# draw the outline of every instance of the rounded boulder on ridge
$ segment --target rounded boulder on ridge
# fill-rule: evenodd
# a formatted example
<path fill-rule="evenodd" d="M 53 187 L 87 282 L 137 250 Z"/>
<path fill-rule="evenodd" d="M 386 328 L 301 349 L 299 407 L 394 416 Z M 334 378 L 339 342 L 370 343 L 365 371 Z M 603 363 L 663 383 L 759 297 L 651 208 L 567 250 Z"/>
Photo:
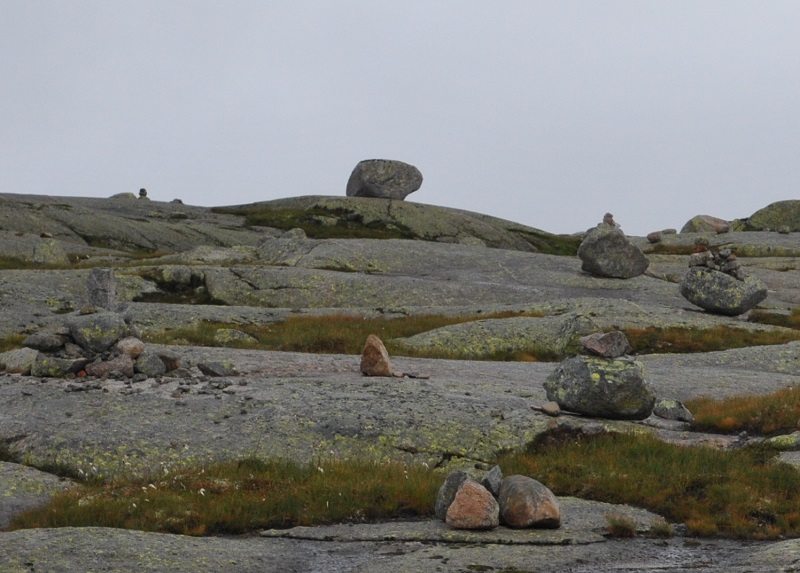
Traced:
<path fill-rule="evenodd" d="M 372 159 L 359 162 L 351 174 L 346 187 L 346 196 L 351 197 L 368 197 L 401 200 L 421 187 L 423 179 L 421 172 L 415 166 L 395 160 Z"/>

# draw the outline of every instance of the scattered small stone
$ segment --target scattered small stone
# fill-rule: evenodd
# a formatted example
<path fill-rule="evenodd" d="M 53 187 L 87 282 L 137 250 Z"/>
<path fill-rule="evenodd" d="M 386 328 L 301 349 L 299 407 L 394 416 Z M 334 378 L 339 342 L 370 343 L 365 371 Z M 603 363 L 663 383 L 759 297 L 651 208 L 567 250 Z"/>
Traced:
<path fill-rule="evenodd" d="M 561 415 L 561 409 L 558 403 L 554 401 L 549 401 L 544 403 L 539 407 L 540 411 L 549 416 L 553 417 L 557 417 Z"/>
<path fill-rule="evenodd" d="M 692 413 L 686 408 L 684 404 L 677 400 L 669 399 L 665 399 L 657 402 L 653 411 L 654 415 L 666 420 L 671 420 L 692 423 L 694 420 Z"/>

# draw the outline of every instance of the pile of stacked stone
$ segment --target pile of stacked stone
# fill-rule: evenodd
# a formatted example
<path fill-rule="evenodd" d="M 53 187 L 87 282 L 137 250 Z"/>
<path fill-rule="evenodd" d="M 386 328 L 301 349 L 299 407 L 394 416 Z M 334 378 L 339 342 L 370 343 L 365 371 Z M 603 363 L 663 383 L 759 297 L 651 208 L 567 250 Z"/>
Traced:
<path fill-rule="evenodd" d="M 57 328 L 32 334 L 23 341 L 27 358 L 16 371 L 38 377 L 69 378 L 76 377 L 89 379 L 122 378 L 143 379 L 160 376 L 180 367 L 180 359 L 172 352 L 151 353 L 146 351 L 138 330 L 122 305 L 117 304 L 116 299 L 113 270 L 96 268 L 91 271 L 88 281 L 86 299 L 80 310 L 74 314 L 66 316 L 63 325 Z"/>
<path fill-rule="evenodd" d="M 618 330 L 606 333 L 595 333 L 580 338 L 581 346 L 591 355 L 578 355 L 567 358 L 548 377 L 544 384 L 548 400 L 557 404 L 560 409 L 593 417 L 628 420 L 641 420 L 650 416 L 655 406 L 655 393 L 646 381 L 643 365 L 629 355 L 631 348 L 625 334 Z"/>
<path fill-rule="evenodd" d="M 582 270 L 596 277 L 608 278 L 629 279 L 642 275 L 648 268 L 649 262 L 641 250 L 630 242 L 614 219 L 612 213 L 606 213 L 602 222 L 595 227 L 587 231 L 577 253 L 582 262 Z"/>
<path fill-rule="evenodd" d="M 520 475 L 513 475 L 504 478 L 499 466 L 495 466 L 479 480 L 472 477 L 465 471 L 458 470 L 451 473 L 447 478 L 438 493 L 435 508 L 436 517 L 456 529 L 481 530 L 493 529 L 501 525 L 513 528 L 559 528 L 561 524 L 561 513 L 558 501 L 552 491 L 535 479 Z"/>
<path fill-rule="evenodd" d="M 768 293 L 766 285 L 757 278 L 745 272 L 736 256 L 730 249 L 724 248 L 715 254 L 708 247 L 708 241 L 702 238 L 695 241 L 695 248 L 689 259 L 689 269 L 682 279 L 679 287 L 681 295 L 690 302 L 710 312 L 731 316 L 743 314 L 764 300 Z"/>

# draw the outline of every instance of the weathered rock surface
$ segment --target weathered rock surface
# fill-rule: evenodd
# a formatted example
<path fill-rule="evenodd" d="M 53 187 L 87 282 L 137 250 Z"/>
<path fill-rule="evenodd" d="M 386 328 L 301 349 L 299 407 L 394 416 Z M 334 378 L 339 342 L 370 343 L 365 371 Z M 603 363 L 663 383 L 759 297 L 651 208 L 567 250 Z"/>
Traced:
<path fill-rule="evenodd" d="M 685 274 L 680 284 L 680 293 L 690 302 L 710 312 L 730 316 L 736 316 L 744 313 L 756 306 L 767 298 L 768 292 L 766 285 L 757 277 L 753 275 L 748 275 L 741 279 L 736 278 L 720 271 L 698 267 L 692 267 Z"/>
<path fill-rule="evenodd" d="M 655 402 L 655 394 L 645 379 L 642 363 L 630 358 L 622 358 L 610 360 L 595 357 L 581 356 L 574 356 L 563 361 L 547 379 L 544 385 L 548 399 L 557 402 L 561 408 L 595 417 L 615 419 L 643 419 L 651 415 Z"/>
<path fill-rule="evenodd" d="M 608 278 L 629 279 L 642 275 L 647 269 L 649 262 L 647 258 L 638 247 L 631 243 L 622 231 L 614 226 L 602 224 L 597 227 L 588 231 L 578 250 L 578 256 L 582 262 L 582 270 L 594 276 Z"/>
<path fill-rule="evenodd" d="M 423 179 L 421 172 L 414 166 L 399 161 L 377 159 L 373 160 L 365 160 L 358 163 L 351 174 L 346 187 L 346 196 L 351 197 L 366 197 L 401 200 L 421 187 Z"/>
<path fill-rule="evenodd" d="M 8 526 L 12 516 L 47 502 L 53 494 L 65 490 L 73 485 L 68 481 L 48 473 L 18 464 L 0 461 L 0 530 Z M 0 555 L 2 555 L 2 538 L 4 534 L 0 532 Z M 7 562 L 0 558 L 0 563 Z"/>

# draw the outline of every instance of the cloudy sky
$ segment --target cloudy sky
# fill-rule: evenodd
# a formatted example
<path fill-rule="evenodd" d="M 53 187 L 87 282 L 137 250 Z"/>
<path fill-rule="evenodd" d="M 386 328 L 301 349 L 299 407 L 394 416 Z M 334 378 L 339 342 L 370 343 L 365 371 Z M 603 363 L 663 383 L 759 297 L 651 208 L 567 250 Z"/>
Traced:
<path fill-rule="evenodd" d="M 200 205 L 231 205 L 301 195 L 344 195 L 348 176 L 359 159 L 398 159 L 418 166 L 425 182 L 408 200 L 487 213 L 553 232 L 576 232 L 594 225 L 610 210 L 629 235 L 682 225 L 695 214 L 708 214 L 727 219 L 744 217 L 774 201 L 797 198 L 800 175 L 800 1 L 628 1 L 316 0 L 243 0 L 228 2 L 193 0 L 2 0 L 0 25 L 1 73 L 0 192 L 103 197 L 146 187 L 152 199 Z"/>

